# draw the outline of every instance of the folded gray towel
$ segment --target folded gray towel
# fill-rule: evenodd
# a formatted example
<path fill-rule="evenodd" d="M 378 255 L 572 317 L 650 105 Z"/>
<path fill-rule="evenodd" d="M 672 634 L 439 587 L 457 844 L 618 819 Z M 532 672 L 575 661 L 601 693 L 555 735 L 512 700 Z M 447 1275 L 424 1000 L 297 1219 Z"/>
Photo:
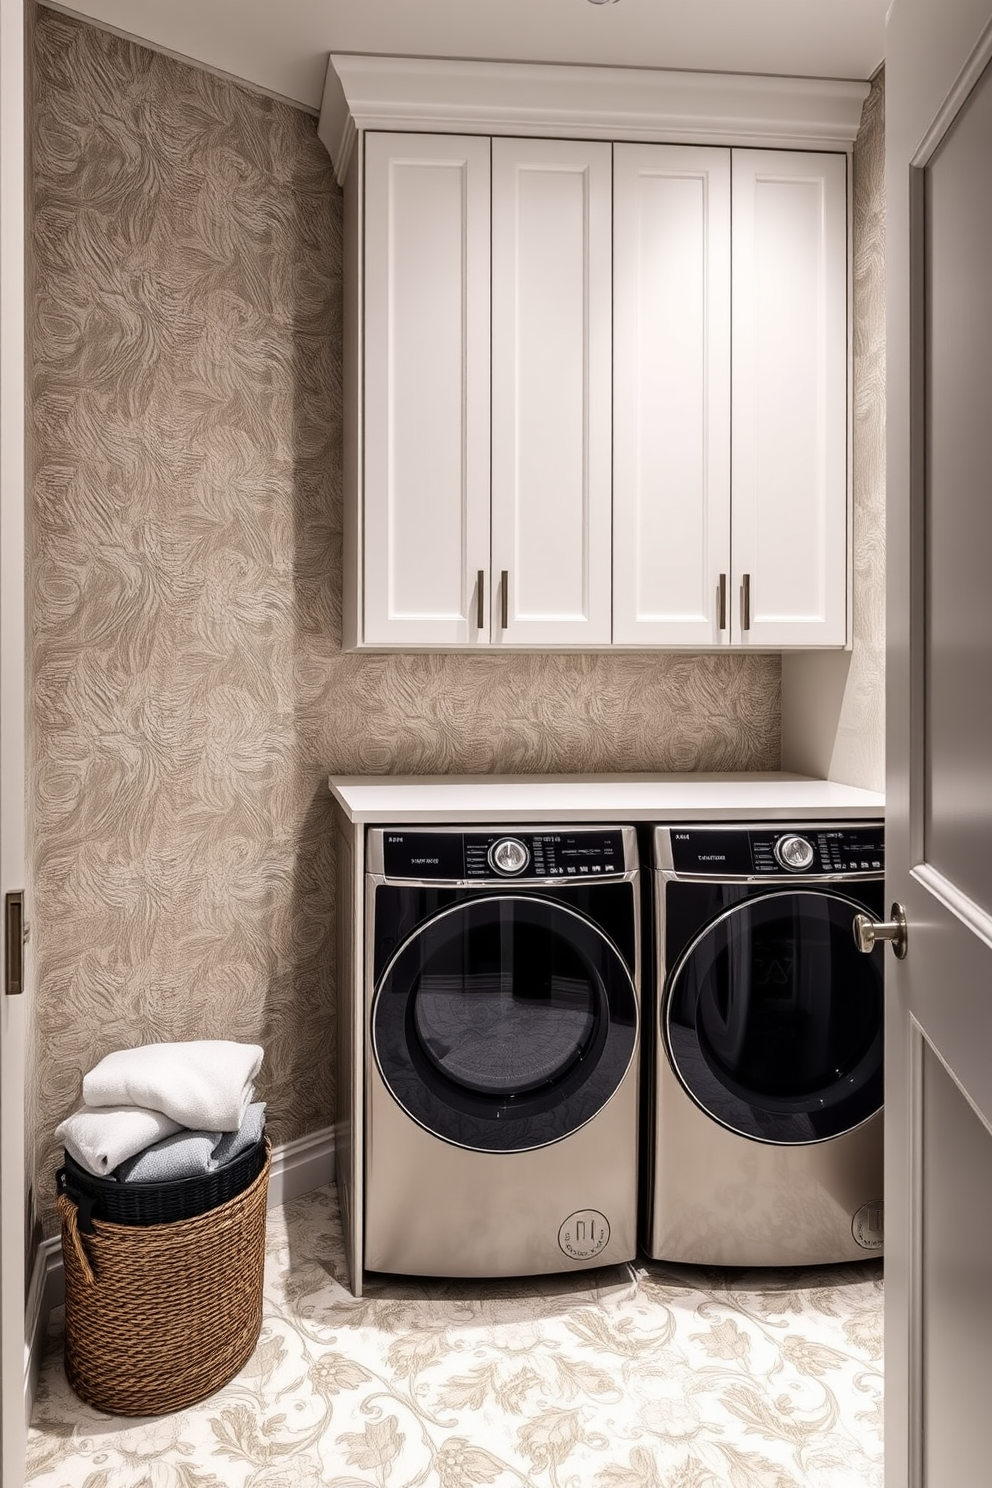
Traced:
<path fill-rule="evenodd" d="M 264 1127 L 265 1101 L 249 1104 L 239 1130 L 229 1133 L 183 1130 L 149 1146 L 119 1166 L 115 1174 L 121 1182 L 166 1182 L 211 1173 L 225 1166 L 261 1138 Z"/>
<path fill-rule="evenodd" d="M 200 1132 L 184 1130 L 150 1146 L 118 1167 L 116 1175 L 120 1182 L 166 1182 L 206 1174 L 211 1171 L 211 1162 L 214 1150 L 220 1138 L 220 1133 Z"/>
<path fill-rule="evenodd" d="M 212 1168 L 217 1169 L 225 1166 L 248 1148 L 259 1141 L 264 1131 L 265 1102 L 252 1102 L 247 1108 L 239 1130 L 232 1133 L 222 1133 L 213 1153 Z"/>

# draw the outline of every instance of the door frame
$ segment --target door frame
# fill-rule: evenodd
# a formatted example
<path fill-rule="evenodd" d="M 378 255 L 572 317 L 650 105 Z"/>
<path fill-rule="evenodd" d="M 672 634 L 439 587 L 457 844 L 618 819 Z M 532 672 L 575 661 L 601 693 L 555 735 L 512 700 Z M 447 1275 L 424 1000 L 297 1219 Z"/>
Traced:
<path fill-rule="evenodd" d="M 24 572 L 26 371 L 25 366 L 25 231 L 26 225 L 25 0 L 5 0 L 0 9 L 0 397 L 0 903 L 8 892 L 23 890 L 25 853 Z M 25 1052 L 28 994 L 5 996 L 0 985 L 0 1422 L 2 1426 L 2 1480 L 13 1488 L 23 1480 L 25 1453 L 25 1165 Z M 0 951 L 6 966 L 5 924 L 0 923 Z"/>
<path fill-rule="evenodd" d="M 909 920 L 909 947 L 905 963 L 887 955 L 886 1111 L 886 1284 L 885 1291 L 886 1389 L 885 1483 L 893 1488 L 922 1488 L 926 1475 L 926 1426 L 922 1175 L 924 1142 L 923 1069 L 926 1052 L 942 1052 L 916 1015 L 933 945 L 939 940 L 952 951 L 948 935 L 965 919 L 949 901 L 926 857 L 924 838 L 925 755 L 915 742 L 924 738 L 926 586 L 926 288 L 924 172 L 992 55 L 992 4 L 987 0 L 896 0 L 886 27 L 887 534 L 886 807 L 888 899 L 905 904 Z"/>

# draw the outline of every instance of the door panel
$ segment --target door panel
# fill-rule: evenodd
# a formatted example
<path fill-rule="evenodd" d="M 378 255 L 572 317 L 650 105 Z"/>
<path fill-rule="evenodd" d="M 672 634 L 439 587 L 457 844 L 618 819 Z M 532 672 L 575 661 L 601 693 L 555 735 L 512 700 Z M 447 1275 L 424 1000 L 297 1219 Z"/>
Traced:
<path fill-rule="evenodd" d="M 989 389 L 992 384 L 992 283 L 976 294 L 965 289 L 986 279 L 992 246 L 992 197 L 975 183 L 987 181 L 989 142 L 992 138 L 992 81 L 981 81 L 925 170 L 924 194 L 926 281 L 926 532 L 927 582 L 925 651 L 926 783 L 924 832 L 926 861 L 992 916 L 990 761 L 992 757 L 992 693 L 983 646 L 992 634 L 992 585 L 988 566 L 992 547 L 992 504 L 986 499 L 992 455 Z"/>
<path fill-rule="evenodd" d="M 611 148 L 608 143 L 493 139 L 492 569 L 499 611 L 494 618 L 494 640 L 508 644 L 608 645 L 611 632 Z"/>
<path fill-rule="evenodd" d="M 617 144 L 614 151 L 614 644 L 718 644 L 730 635 L 720 623 L 720 576 L 730 581 L 730 151 L 679 146 Z"/>
<path fill-rule="evenodd" d="M 992 1291 L 988 1284 L 988 1238 L 992 1230 L 992 1136 L 925 1039 L 922 1048 L 922 1178 L 926 1194 L 922 1231 L 922 1299 L 921 1336 L 926 1340 L 927 1362 L 923 1416 L 926 1422 L 924 1484 L 976 1482 L 976 1466 L 987 1460 L 988 1439 L 989 1340 L 992 1336 Z M 961 1216 L 968 1215 L 972 1223 L 961 1224 Z M 948 1151 L 956 1154 L 953 1162 L 946 1161 Z"/>
<path fill-rule="evenodd" d="M 889 896 L 906 907 L 908 954 L 888 959 L 886 1065 L 886 1482 L 893 1488 L 935 1488 L 987 1478 L 986 1386 L 992 1370 L 988 1299 L 992 1296 L 992 1257 L 987 1243 L 992 1185 L 992 996 L 992 893 L 988 853 L 992 767 L 989 695 L 992 678 L 992 633 L 982 560 L 992 534 L 987 508 L 988 336 L 992 321 L 992 220 L 986 187 L 992 143 L 992 6 L 985 0 L 895 0 L 886 29 L 887 198 L 887 823 Z"/>
<path fill-rule="evenodd" d="M 474 137 L 372 134 L 366 137 L 365 418 L 364 554 L 365 558 L 365 643 L 391 645 L 483 644 L 488 642 L 489 496 L 489 140 Z M 479 572 L 483 573 L 483 625 L 479 625 Z"/>
<path fill-rule="evenodd" d="M 843 645 L 846 637 L 847 346 L 846 161 L 843 155 L 746 150 L 732 151 L 733 229 L 732 479 L 733 501 L 732 554 L 736 583 L 733 641 L 764 646 Z M 748 601 L 743 598 L 744 574 L 749 576 Z"/>

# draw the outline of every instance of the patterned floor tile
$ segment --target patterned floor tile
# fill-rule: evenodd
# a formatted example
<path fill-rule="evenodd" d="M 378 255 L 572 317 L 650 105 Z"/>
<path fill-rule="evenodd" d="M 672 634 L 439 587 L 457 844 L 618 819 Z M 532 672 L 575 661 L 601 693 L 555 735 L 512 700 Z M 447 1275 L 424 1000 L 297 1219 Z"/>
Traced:
<path fill-rule="evenodd" d="M 68 1387 L 62 1364 L 60 1318 L 55 1317 L 30 1434 L 28 1483 L 34 1488 L 475 1488 L 848 1488 L 882 1488 L 882 1274 L 880 1261 L 813 1270 L 729 1272 L 647 1262 L 564 1276 L 482 1282 L 373 1278 L 361 1300 L 347 1291 L 335 1193 L 326 1187 L 292 1201 L 268 1217 L 264 1329 L 250 1362 L 228 1385 L 195 1408 L 165 1418 L 113 1418 L 84 1405 Z"/>

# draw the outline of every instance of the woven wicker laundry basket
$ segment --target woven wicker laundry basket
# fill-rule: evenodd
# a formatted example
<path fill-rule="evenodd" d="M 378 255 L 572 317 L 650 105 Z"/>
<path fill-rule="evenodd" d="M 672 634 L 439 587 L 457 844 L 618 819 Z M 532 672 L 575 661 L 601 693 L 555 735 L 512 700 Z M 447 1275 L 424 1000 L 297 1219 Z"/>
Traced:
<path fill-rule="evenodd" d="M 124 1225 L 94 1219 L 91 1234 L 81 1232 L 77 1205 L 64 1193 L 58 1196 L 65 1278 L 65 1364 L 68 1381 L 81 1398 L 101 1410 L 120 1415 L 157 1415 L 183 1409 L 207 1397 L 233 1377 L 252 1354 L 261 1329 L 267 1190 L 271 1154 L 267 1143 L 264 1167 L 242 1193 L 194 1218 L 144 1226 Z"/>

